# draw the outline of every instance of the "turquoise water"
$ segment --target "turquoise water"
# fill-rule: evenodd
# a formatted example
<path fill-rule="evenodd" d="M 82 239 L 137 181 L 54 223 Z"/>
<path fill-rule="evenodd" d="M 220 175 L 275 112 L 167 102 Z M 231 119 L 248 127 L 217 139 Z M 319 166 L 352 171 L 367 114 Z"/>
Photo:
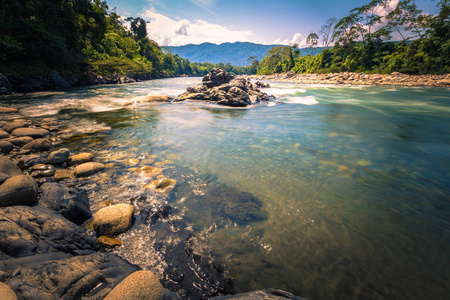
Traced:
<path fill-rule="evenodd" d="M 146 193 L 147 201 L 138 205 L 143 208 L 151 203 L 165 202 L 175 206 L 197 234 L 226 261 L 237 292 L 269 287 L 283 289 L 310 299 L 448 299 L 450 287 L 450 88 L 415 88 L 305 85 L 275 83 L 266 91 L 279 97 L 280 104 L 261 105 L 248 109 L 233 109 L 199 103 L 166 104 L 124 109 L 120 107 L 129 98 L 150 94 L 176 95 L 199 82 L 200 78 L 180 78 L 149 81 L 135 84 L 87 88 L 65 93 L 36 94 L 17 98 L 15 102 L 27 116 L 53 115 L 65 107 L 81 134 L 64 142 L 74 151 L 96 151 L 98 160 L 114 164 L 98 182 L 88 186 L 93 209 L 103 200 L 128 201 L 129 197 Z M 149 245 L 151 238 L 143 225 L 120 237 L 125 244 L 117 253 L 161 275 L 162 264 Z M 136 176 L 135 170 L 123 163 L 126 158 L 143 158 L 152 156 L 166 176 L 177 180 L 177 185 L 170 195 L 144 192 L 143 186 L 150 180 Z M 247 222 L 237 222 L 216 212 L 221 202 L 229 201 L 222 189 L 230 189 L 229 197 L 244 192 L 260 200 L 263 217 Z"/>

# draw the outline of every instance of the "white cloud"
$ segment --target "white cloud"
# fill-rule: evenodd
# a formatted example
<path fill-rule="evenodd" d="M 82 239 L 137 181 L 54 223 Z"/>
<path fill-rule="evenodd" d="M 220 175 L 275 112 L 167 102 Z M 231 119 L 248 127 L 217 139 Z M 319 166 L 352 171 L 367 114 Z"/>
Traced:
<path fill-rule="evenodd" d="M 283 45 L 287 45 L 291 46 L 295 44 L 298 44 L 299 47 L 303 47 L 306 46 L 306 38 L 300 33 L 296 33 L 293 37 L 292 39 L 286 39 L 284 40 L 278 39 L 273 42 L 273 44 Z"/>
<path fill-rule="evenodd" d="M 158 13 L 153 10 L 145 10 L 141 17 L 151 22 L 147 26 L 147 30 L 150 38 L 154 40 L 159 44 L 163 46 L 178 46 L 188 44 L 198 44 L 208 42 L 218 44 L 226 42 L 247 41 L 254 35 L 251 30 L 234 30 L 227 27 L 216 24 L 213 24 L 203 20 L 190 21 L 185 19 L 178 21 Z M 208 1 L 201 1 L 205 3 Z"/>

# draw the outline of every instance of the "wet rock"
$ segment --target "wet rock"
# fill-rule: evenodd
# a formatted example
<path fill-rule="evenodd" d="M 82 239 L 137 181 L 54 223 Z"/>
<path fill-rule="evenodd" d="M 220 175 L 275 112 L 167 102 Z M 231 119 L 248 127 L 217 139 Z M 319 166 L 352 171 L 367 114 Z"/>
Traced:
<path fill-rule="evenodd" d="M 94 156 L 93 154 L 89 153 L 80 153 L 69 157 L 68 161 L 68 165 L 73 165 L 82 164 L 87 162 L 91 162 Z"/>
<path fill-rule="evenodd" d="M 32 172 L 31 171 L 31 176 L 35 178 L 48 177 L 50 177 L 54 175 L 56 171 L 56 170 L 53 166 L 46 164 L 39 164 L 35 165 L 31 168 Z"/>
<path fill-rule="evenodd" d="M 31 125 L 31 122 L 27 120 L 19 119 L 17 119 L 3 126 L 3 130 L 10 133 L 14 130 L 18 128 L 20 128 L 27 127 Z"/>
<path fill-rule="evenodd" d="M 0 73 L 0 95 L 9 95 L 13 93 L 11 85 L 7 77 Z M 1 109 L 0 111 L 1 113 Z"/>
<path fill-rule="evenodd" d="M 285 291 L 274 289 L 269 289 L 265 290 L 261 290 L 253 291 L 248 293 L 244 293 L 233 295 L 220 296 L 209 298 L 212 300 L 226 300 L 230 299 L 249 300 L 284 300 L 288 299 L 295 300 L 306 300 L 305 298 L 299 297 Z"/>
<path fill-rule="evenodd" d="M 1 153 L 5 153 L 6 154 L 10 152 L 14 149 L 14 145 L 11 143 L 7 141 L 0 141 L 0 151 Z"/>
<path fill-rule="evenodd" d="M 0 187 L 0 207 L 10 206 L 17 205 L 30 205 L 37 202 L 37 198 L 38 188 L 37 184 L 33 178 L 29 176 L 25 175 L 19 175 L 6 179 L 5 181 Z"/>
<path fill-rule="evenodd" d="M 34 207 L 24 206 L 13 206 L 0 208 L 0 240 L 0 251 L 9 256 L 14 257 L 20 257 L 52 252 L 62 252 L 76 254 L 80 251 L 85 250 L 95 251 L 100 248 L 95 238 L 91 237 L 84 229 L 63 217 L 60 213 L 39 205 Z"/>
<path fill-rule="evenodd" d="M 113 248 L 122 246 L 122 242 L 120 240 L 112 238 L 105 236 L 100 236 L 98 239 L 99 244 L 106 248 Z"/>
<path fill-rule="evenodd" d="M 161 95 L 146 95 L 148 96 L 140 97 L 136 97 L 131 99 L 126 102 L 125 102 L 124 106 L 128 106 L 141 103 L 153 103 L 168 102 L 172 102 L 175 98 L 169 96 Z"/>
<path fill-rule="evenodd" d="M 56 171 L 53 178 L 54 178 L 55 181 L 61 181 L 67 179 L 74 178 L 75 176 L 75 175 L 74 171 L 65 169 L 59 169 L 61 170 L 56 170 Z"/>
<path fill-rule="evenodd" d="M 44 183 L 40 188 L 41 190 L 39 202 L 40 204 L 58 212 L 63 216 L 76 224 L 81 224 L 91 218 L 92 214 L 90 210 L 89 200 L 86 193 L 84 191 L 80 191 L 74 188 L 70 188 L 64 185 L 56 183 Z"/>
<path fill-rule="evenodd" d="M 162 172 L 162 169 L 150 166 L 141 166 L 137 171 L 138 175 L 141 177 L 146 177 L 150 178 L 155 177 Z"/>
<path fill-rule="evenodd" d="M 12 161 L 6 157 L 1 155 L 0 156 L 0 172 L 9 176 L 10 177 L 18 175 L 21 175 L 22 173 L 21 169 Z"/>
<path fill-rule="evenodd" d="M 144 187 L 145 189 L 149 189 L 154 190 L 161 193 L 164 193 L 171 190 L 175 187 L 176 183 L 176 180 L 172 179 L 165 178 L 161 178 L 161 179 L 154 180 Z"/>
<path fill-rule="evenodd" d="M 235 107 L 244 107 L 252 104 L 249 95 L 244 90 L 237 87 L 232 87 L 228 92 L 225 97 L 225 98 L 218 101 L 217 104 L 218 104 Z"/>
<path fill-rule="evenodd" d="M 146 158 L 148 159 L 144 159 L 139 162 L 139 166 L 151 165 L 155 162 L 154 159 L 150 158 Z"/>
<path fill-rule="evenodd" d="M 133 273 L 126 278 L 118 285 L 104 298 L 105 300 L 128 299 L 138 299 L 157 300 L 161 300 L 164 294 L 164 289 L 156 276 L 150 271 L 146 271 L 142 270 Z"/>
<path fill-rule="evenodd" d="M 0 291 L 1 299 L 4 300 L 16 300 L 18 299 L 14 291 L 6 284 L 2 282 L 0 282 Z"/>
<path fill-rule="evenodd" d="M 30 150 L 40 152 L 46 151 L 50 150 L 52 146 L 51 142 L 47 139 L 37 139 L 30 142 L 22 147 L 23 150 Z"/>
<path fill-rule="evenodd" d="M 65 148 L 62 148 L 62 149 L 50 153 L 48 157 L 48 163 L 51 164 L 61 164 L 67 161 L 69 157 L 70 153 L 69 149 Z"/>
<path fill-rule="evenodd" d="M 5 131 L 1 130 L 0 131 L 0 139 L 10 138 L 9 137 L 9 133 Z"/>
<path fill-rule="evenodd" d="M 218 68 L 213 68 L 210 73 L 205 76 L 202 80 L 202 84 L 208 88 L 210 88 L 224 84 L 230 82 L 234 77 L 234 76 L 223 70 Z"/>
<path fill-rule="evenodd" d="M 28 136 L 34 138 L 43 138 L 46 134 L 50 133 L 48 131 L 44 129 L 32 128 L 16 128 L 10 133 L 14 136 L 21 137 Z"/>
<path fill-rule="evenodd" d="M 87 177 L 97 173 L 105 169 L 105 165 L 101 163 L 95 162 L 88 162 L 77 166 L 75 169 L 75 175 L 78 177 Z"/>
<path fill-rule="evenodd" d="M 45 164 L 47 161 L 47 157 L 39 155 L 26 155 L 19 157 L 16 162 L 17 164 L 21 169 L 25 169 L 33 166 L 39 164 Z"/>
<path fill-rule="evenodd" d="M 26 136 L 24 137 L 19 137 L 10 139 L 9 142 L 16 146 L 21 147 L 34 140 L 33 139 L 33 138 Z"/>
<path fill-rule="evenodd" d="M 104 298 L 109 292 L 129 275 L 136 271 L 136 267 L 131 265 L 117 256 L 111 253 L 93 253 L 85 255 L 74 256 L 66 254 L 62 252 L 37 255 L 0 262 L 0 270 L 4 271 L 8 276 L 7 284 L 19 295 L 21 299 L 31 300 L 38 299 L 86 299 L 99 300 Z"/>
<path fill-rule="evenodd" d="M 112 205 L 101 209 L 95 213 L 91 225 L 98 235 L 114 236 L 124 232 L 128 230 L 131 226 L 133 217 L 134 210 L 133 206 L 126 204 L 119 204 L 115 205 Z"/>

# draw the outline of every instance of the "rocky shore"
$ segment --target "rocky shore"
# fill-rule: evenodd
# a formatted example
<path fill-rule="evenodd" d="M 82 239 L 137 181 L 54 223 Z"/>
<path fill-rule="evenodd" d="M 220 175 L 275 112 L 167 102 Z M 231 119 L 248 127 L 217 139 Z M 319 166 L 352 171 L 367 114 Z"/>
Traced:
<path fill-rule="evenodd" d="M 371 74 L 347 72 L 339 73 L 317 74 L 297 74 L 291 71 L 283 74 L 263 75 L 264 76 L 256 75 L 250 76 L 252 79 L 296 83 L 319 84 L 340 84 L 363 85 L 382 85 L 405 86 L 450 86 L 450 74 L 442 75 L 411 75 L 394 72 L 391 74 Z"/>
<path fill-rule="evenodd" d="M 74 153 L 69 149 L 60 146 L 61 142 L 77 134 L 72 130 L 69 115 L 59 114 L 49 118 L 24 118 L 16 108 L 0 107 L 2 118 L 0 122 L 0 293 L 2 299 L 217 299 L 303 299 L 283 291 L 270 289 L 235 295 L 231 278 L 226 275 L 226 266 L 216 261 L 202 246 L 190 228 L 178 215 L 177 209 L 169 205 L 139 205 L 142 197 L 128 199 L 124 202 L 112 198 L 97 205 L 93 213 L 88 193 L 82 188 L 93 182 L 104 182 L 113 171 L 115 163 L 100 161 L 95 153 L 80 152 Z M 147 224 L 154 233 L 155 249 L 165 261 L 166 268 L 163 274 L 157 277 L 152 271 L 142 269 L 111 251 L 126 246 L 117 236 L 134 228 L 139 224 Z M 177 185 L 176 181 L 166 177 L 151 157 L 127 158 L 123 163 L 130 167 L 135 166 L 137 176 L 148 178 L 149 184 L 144 188 L 159 193 L 167 193 Z M 230 218 L 236 217 L 243 222 L 255 217 L 262 217 L 257 200 L 240 195 L 231 206 L 241 209 L 248 205 L 250 209 L 241 212 L 227 211 L 227 207 L 222 205 Z"/>

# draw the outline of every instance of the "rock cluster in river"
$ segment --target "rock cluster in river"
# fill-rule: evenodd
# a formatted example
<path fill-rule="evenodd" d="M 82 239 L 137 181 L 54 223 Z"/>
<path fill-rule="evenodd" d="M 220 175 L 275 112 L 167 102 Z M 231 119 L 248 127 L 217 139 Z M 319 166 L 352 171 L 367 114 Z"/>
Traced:
<path fill-rule="evenodd" d="M 234 76 L 223 70 L 218 68 L 210 70 L 212 71 L 204 77 L 201 84 L 194 87 L 188 87 L 186 92 L 182 93 L 175 101 L 179 101 L 192 100 L 213 102 L 222 105 L 236 107 L 244 107 L 258 103 L 262 101 L 268 101 L 271 97 L 267 94 L 258 88 L 266 85 L 259 83 L 253 83 L 248 77 L 242 76 Z"/>
<path fill-rule="evenodd" d="M 292 71 L 282 74 L 265 75 L 263 76 L 255 75 L 251 76 L 253 79 L 299 83 L 318 84 L 340 84 L 363 85 L 386 85 L 409 86 L 450 86 L 450 74 L 438 75 L 410 75 L 397 72 L 394 72 L 390 74 L 371 74 L 347 72 L 320 74 L 297 74 Z"/>

